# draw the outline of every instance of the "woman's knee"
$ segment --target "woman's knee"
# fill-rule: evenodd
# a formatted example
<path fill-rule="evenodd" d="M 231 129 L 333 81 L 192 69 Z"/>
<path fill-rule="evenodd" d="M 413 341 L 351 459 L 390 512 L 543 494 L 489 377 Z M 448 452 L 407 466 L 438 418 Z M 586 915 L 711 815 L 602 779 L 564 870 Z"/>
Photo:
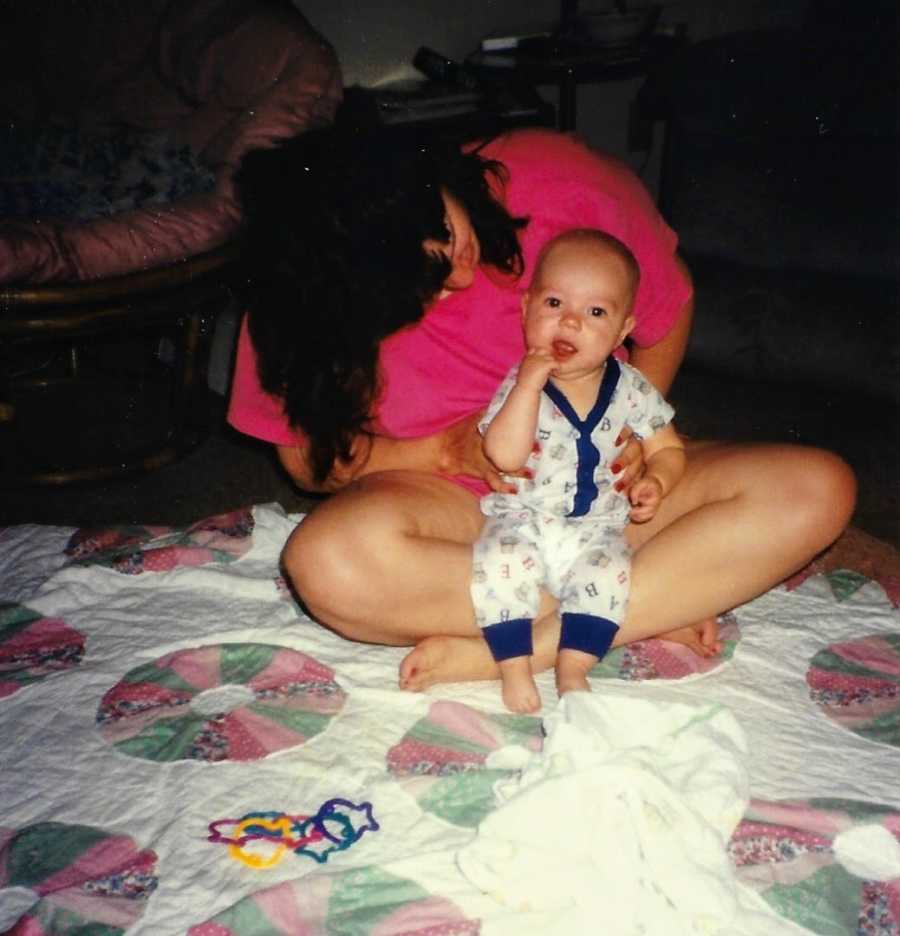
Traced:
<path fill-rule="evenodd" d="M 746 518 L 764 526 L 785 546 L 794 543 L 801 554 L 813 554 L 826 547 L 837 538 L 850 520 L 855 506 L 856 480 L 851 468 L 836 454 L 822 449 L 791 445 L 764 445 L 710 444 L 695 446 L 688 489 L 700 504 L 733 501 L 743 506 Z"/>
<path fill-rule="evenodd" d="M 360 544 L 350 542 L 349 530 L 339 525 L 315 522 L 311 516 L 296 527 L 283 548 L 281 560 L 282 568 L 297 595 L 310 613 L 319 620 L 326 621 L 342 615 L 342 597 L 360 593 L 360 583 L 355 580 Z"/>
<path fill-rule="evenodd" d="M 782 456 L 778 474 L 778 483 L 772 489 L 787 520 L 792 523 L 798 534 L 815 540 L 821 549 L 837 538 L 849 522 L 855 508 L 857 485 L 855 476 L 849 465 L 836 454 L 822 449 L 795 447 Z"/>

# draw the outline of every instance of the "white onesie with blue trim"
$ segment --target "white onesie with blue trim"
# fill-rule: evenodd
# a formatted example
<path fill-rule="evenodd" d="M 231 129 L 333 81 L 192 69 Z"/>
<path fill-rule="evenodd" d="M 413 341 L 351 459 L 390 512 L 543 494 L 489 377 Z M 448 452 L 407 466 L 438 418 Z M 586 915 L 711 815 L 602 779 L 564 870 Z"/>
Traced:
<path fill-rule="evenodd" d="M 628 425 L 639 438 L 647 438 L 670 422 L 675 411 L 634 367 L 609 358 L 594 407 L 582 421 L 559 389 L 548 381 L 542 391 L 535 445 L 526 465 L 534 477 L 516 480 L 517 494 L 493 493 L 482 498 L 481 509 L 488 519 L 474 549 L 471 592 L 478 622 L 496 660 L 531 654 L 531 625 L 538 608 L 541 585 L 559 599 L 562 625 L 561 647 L 569 646 L 602 657 L 610 645 L 627 606 L 630 572 L 630 552 L 623 535 L 630 507 L 627 497 L 615 490 L 610 466 L 621 449 L 614 444 L 623 427 Z M 504 378 L 479 427 L 483 434 L 516 382 L 518 365 Z"/>

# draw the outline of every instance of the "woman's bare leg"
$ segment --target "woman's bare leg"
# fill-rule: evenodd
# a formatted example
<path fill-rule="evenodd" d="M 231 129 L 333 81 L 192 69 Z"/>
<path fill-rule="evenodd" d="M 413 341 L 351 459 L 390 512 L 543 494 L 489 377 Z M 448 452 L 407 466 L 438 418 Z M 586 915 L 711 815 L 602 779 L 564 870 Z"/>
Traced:
<path fill-rule="evenodd" d="M 475 496 L 449 481 L 427 474 L 394 471 L 366 476 L 316 507 L 288 539 L 282 558 L 285 570 L 313 617 L 352 640 L 402 646 L 414 644 L 431 635 L 480 636 L 469 596 L 472 546 L 484 522 Z"/>
<path fill-rule="evenodd" d="M 418 690 L 436 682 L 496 678 L 498 670 L 475 624 L 469 594 L 471 544 L 482 525 L 476 502 L 469 494 L 438 478 L 402 473 L 369 476 L 316 509 L 291 536 L 284 553 L 285 568 L 315 617 L 351 639 L 398 645 L 418 644 L 401 666 L 401 685 Z M 798 569 L 839 535 L 852 513 L 856 485 L 847 465 L 829 453 L 796 447 L 690 443 L 686 476 L 664 502 L 653 521 L 628 528 L 635 550 L 629 611 L 615 641 L 616 645 L 686 627 L 753 598 Z M 550 667 L 555 659 L 559 623 L 547 598 L 534 625 L 534 672 Z"/>
<path fill-rule="evenodd" d="M 320 503 L 287 540 L 282 559 L 285 570 L 313 618 L 351 640 L 400 646 L 416 645 L 421 652 L 421 666 L 412 655 L 403 662 L 399 683 L 405 688 L 422 688 L 420 680 L 431 680 L 431 657 L 443 656 L 444 641 L 460 641 L 452 661 L 460 679 L 499 679 L 500 673 L 475 622 L 469 589 L 472 548 L 484 522 L 475 496 L 449 481 L 418 473 L 390 472 L 366 476 L 334 497 Z M 546 670 L 555 661 L 559 627 L 554 599 L 544 596 L 533 626 L 532 672 Z M 430 640 L 437 641 L 432 652 L 425 653 Z"/>
<path fill-rule="evenodd" d="M 820 450 L 790 446 L 711 443 L 688 443 L 688 466 L 685 476 L 648 524 L 630 526 L 627 533 L 635 549 L 632 570 L 632 587 L 627 616 L 614 642 L 614 646 L 657 635 L 726 610 L 752 599 L 800 568 L 838 537 L 851 517 L 857 488 L 852 472 L 836 455 Z M 663 605 L 673 606 L 667 614 Z"/>

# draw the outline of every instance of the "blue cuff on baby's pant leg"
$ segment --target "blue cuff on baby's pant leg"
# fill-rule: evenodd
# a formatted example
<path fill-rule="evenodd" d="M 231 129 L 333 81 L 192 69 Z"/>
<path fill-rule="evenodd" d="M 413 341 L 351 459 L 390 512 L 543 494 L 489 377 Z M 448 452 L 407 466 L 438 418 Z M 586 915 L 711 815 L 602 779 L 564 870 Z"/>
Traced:
<path fill-rule="evenodd" d="M 533 651 L 532 638 L 532 621 L 528 617 L 500 622 L 484 627 L 482 632 L 495 661 L 499 662 L 508 659 L 521 656 L 531 656 Z"/>
<path fill-rule="evenodd" d="M 607 653 L 619 628 L 617 624 L 608 619 L 589 614 L 565 612 L 561 616 L 561 629 L 559 649 L 573 649 L 594 655 L 599 659 Z"/>

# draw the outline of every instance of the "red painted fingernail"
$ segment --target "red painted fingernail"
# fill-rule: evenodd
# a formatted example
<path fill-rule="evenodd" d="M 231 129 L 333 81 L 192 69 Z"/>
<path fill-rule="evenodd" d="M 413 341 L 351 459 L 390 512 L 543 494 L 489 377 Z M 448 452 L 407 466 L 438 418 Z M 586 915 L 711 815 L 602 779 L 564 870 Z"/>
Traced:
<path fill-rule="evenodd" d="M 524 469 L 523 473 L 523 477 L 527 479 L 534 479 L 534 474 L 533 470 L 529 469 Z"/>
<path fill-rule="evenodd" d="M 621 433 L 616 439 L 614 443 L 614 445 L 618 446 L 618 445 L 622 444 L 622 438 Z"/>
<path fill-rule="evenodd" d="M 619 492 L 625 487 L 624 482 L 619 481 L 615 483 L 614 488 L 614 489 Z"/>
<path fill-rule="evenodd" d="M 619 473 L 622 469 L 621 463 L 616 462 L 611 465 L 611 471 L 614 473 Z"/>

